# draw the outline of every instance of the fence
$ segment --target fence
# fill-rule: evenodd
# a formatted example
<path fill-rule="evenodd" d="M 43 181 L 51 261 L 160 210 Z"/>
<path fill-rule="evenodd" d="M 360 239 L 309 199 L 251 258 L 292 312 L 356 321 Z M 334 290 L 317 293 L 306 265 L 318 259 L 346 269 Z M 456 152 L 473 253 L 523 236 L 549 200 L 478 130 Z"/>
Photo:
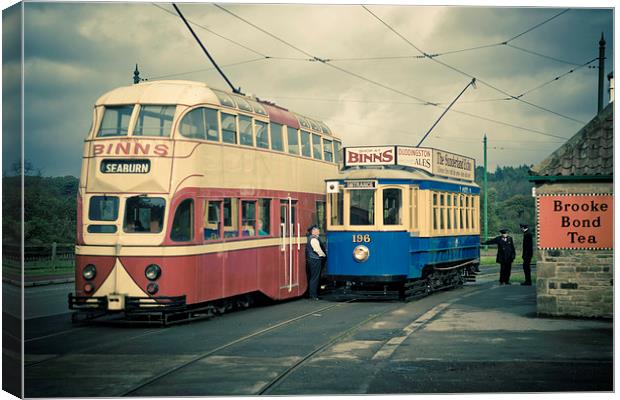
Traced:
<path fill-rule="evenodd" d="M 74 270 L 75 254 L 75 244 L 68 244 L 50 243 L 52 244 L 30 245 L 25 245 L 23 249 L 24 273 L 27 275 L 41 273 L 70 272 Z M 22 261 L 22 250 L 20 245 L 3 243 L 2 247 L 3 269 L 19 273 Z"/>

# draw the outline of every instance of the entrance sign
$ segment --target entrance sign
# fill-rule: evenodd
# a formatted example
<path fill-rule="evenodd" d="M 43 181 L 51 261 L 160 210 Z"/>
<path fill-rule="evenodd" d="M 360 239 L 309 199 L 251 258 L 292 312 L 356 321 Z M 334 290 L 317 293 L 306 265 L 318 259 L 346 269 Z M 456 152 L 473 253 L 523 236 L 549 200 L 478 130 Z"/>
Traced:
<path fill-rule="evenodd" d="M 543 249 L 613 249 L 613 195 L 592 195 L 546 195 L 537 197 L 539 218 L 538 235 L 538 248 Z"/>
<path fill-rule="evenodd" d="M 361 147 L 344 147 L 344 167 L 365 166 L 388 166 L 395 165 L 409 167 L 419 169 L 440 176 L 470 181 L 474 181 L 475 167 L 475 159 L 431 148 L 404 146 L 363 146 Z"/>

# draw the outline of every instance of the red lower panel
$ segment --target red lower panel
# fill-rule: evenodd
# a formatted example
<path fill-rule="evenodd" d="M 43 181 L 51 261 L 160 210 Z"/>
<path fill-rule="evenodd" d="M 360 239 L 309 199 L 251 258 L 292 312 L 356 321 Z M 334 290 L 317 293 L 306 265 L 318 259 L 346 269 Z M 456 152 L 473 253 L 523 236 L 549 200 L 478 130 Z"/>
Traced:
<path fill-rule="evenodd" d="M 293 284 L 296 284 L 290 292 L 288 288 L 290 268 L 288 255 L 281 251 L 279 245 L 271 247 L 232 251 L 228 252 L 187 256 L 159 257 L 121 257 L 121 262 L 137 284 L 144 290 L 149 282 L 145 277 L 144 270 L 149 264 L 156 263 L 162 268 L 162 275 L 157 281 L 159 288 L 158 296 L 171 296 L 186 295 L 188 304 L 192 304 L 258 291 L 273 299 L 284 299 L 303 295 L 307 286 L 305 268 L 305 246 L 301 246 L 300 250 L 294 249 L 293 256 Z"/>

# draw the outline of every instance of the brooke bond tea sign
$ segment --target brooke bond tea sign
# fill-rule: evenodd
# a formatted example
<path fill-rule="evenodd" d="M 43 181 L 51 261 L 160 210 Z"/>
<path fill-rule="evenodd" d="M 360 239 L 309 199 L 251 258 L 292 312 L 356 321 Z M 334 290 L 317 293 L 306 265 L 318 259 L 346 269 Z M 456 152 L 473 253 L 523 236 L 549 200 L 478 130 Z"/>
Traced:
<path fill-rule="evenodd" d="M 538 233 L 538 247 L 542 249 L 613 249 L 613 195 L 565 195 L 563 196 L 541 196 L 537 197 L 539 218 Z"/>
<path fill-rule="evenodd" d="M 433 149 L 429 148 L 421 148 L 413 147 L 397 146 L 397 161 L 398 165 L 402 165 L 424 170 L 430 173 L 433 173 Z"/>
<path fill-rule="evenodd" d="M 384 146 L 382 147 L 349 147 L 345 148 L 345 166 L 360 166 L 364 165 L 368 166 L 385 165 L 395 165 L 395 146 Z"/>
<path fill-rule="evenodd" d="M 437 175 L 472 181 L 474 180 L 475 166 L 475 161 L 473 159 L 455 154 L 433 149 L 433 173 Z"/>

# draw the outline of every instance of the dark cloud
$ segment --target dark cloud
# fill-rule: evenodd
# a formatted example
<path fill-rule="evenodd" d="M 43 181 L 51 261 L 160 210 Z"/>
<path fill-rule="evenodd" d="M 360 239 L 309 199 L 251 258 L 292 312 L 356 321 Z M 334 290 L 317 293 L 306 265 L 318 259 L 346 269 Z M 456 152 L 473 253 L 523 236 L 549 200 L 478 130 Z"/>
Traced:
<path fill-rule="evenodd" d="M 212 67 L 179 18 L 149 3 L 25 3 L 25 156 L 48 175 L 78 175 L 83 141 L 91 122 L 93 104 L 101 94 L 116 87 L 130 84 L 136 62 L 144 78 L 173 75 L 170 79 L 201 80 L 216 88 L 229 89 L 215 70 L 184 73 Z M 332 65 L 418 98 L 438 102 L 449 103 L 471 79 L 433 60 L 412 58 L 365 61 L 341 60 L 358 57 L 414 56 L 420 54 L 359 5 L 222 5 L 226 8 L 303 51 L 296 50 L 210 4 L 180 4 L 185 16 L 197 24 L 194 28 L 221 66 L 269 56 L 308 59 L 309 55 L 333 59 Z M 345 144 L 416 143 L 441 113 L 441 108 L 416 104 L 415 100 L 315 61 L 270 59 L 223 67 L 230 79 L 247 92 L 271 100 L 300 113 L 324 120 L 343 138 Z M 436 53 L 495 43 L 511 38 L 563 10 L 559 8 L 513 8 L 390 6 L 367 5 L 369 9 L 422 50 Z M 554 149 L 553 138 L 487 121 L 449 112 L 432 134 L 428 143 L 449 150 L 480 157 L 482 134 L 487 133 L 498 149 L 490 165 L 531 164 L 539 161 Z M 510 43 L 561 60 L 584 62 L 597 56 L 599 35 L 604 32 L 607 42 L 606 71 L 613 70 L 613 13 L 611 9 L 573 9 Z M 516 96 L 575 67 L 505 46 L 498 46 L 442 56 L 437 59 Z M 480 82 L 476 90 L 468 89 L 454 109 L 569 138 L 582 125 L 517 101 L 475 102 L 505 96 Z M 523 96 L 524 100 L 586 122 L 596 113 L 597 70 L 584 68 Z M 15 46 L 5 45 L 2 52 L 6 62 Z M 532 141 L 543 143 L 528 151 Z M 158 5 L 173 13 L 169 4 Z"/>

